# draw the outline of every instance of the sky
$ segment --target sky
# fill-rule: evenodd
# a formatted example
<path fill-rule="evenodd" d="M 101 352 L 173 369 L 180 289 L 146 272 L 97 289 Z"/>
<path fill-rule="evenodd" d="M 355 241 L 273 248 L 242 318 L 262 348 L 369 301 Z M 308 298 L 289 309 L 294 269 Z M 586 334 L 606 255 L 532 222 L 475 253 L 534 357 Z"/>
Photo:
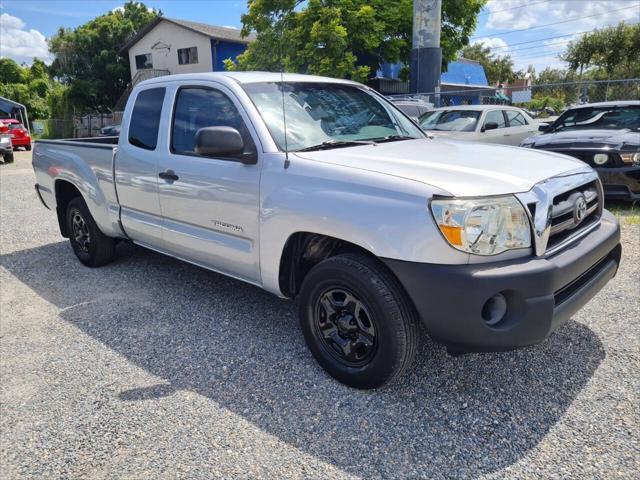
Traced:
<path fill-rule="evenodd" d="M 480 14 L 476 31 L 471 39 L 471 43 L 483 43 L 492 48 L 493 53 L 501 55 L 510 54 L 514 61 L 516 69 L 526 68 L 531 63 L 539 72 L 546 67 L 563 67 L 562 63 L 557 57 L 567 43 L 584 32 L 623 21 L 630 23 L 640 23 L 640 0 L 490 0 Z M 0 0 L 0 57 L 8 57 L 20 62 L 30 63 L 33 57 L 43 58 L 47 63 L 52 60 L 47 50 L 46 39 L 52 35 L 61 27 L 73 28 L 122 5 L 124 0 Z M 238 0 L 146 0 L 145 5 L 161 9 L 165 16 L 237 28 L 241 27 L 240 16 L 246 9 L 246 1 Z"/>

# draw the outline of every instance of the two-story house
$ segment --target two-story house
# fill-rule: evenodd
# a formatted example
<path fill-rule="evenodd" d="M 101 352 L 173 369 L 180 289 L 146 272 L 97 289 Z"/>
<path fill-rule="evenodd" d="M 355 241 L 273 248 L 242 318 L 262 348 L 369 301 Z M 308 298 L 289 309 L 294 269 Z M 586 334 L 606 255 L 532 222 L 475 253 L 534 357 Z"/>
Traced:
<path fill-rule="evenodd" d="M 141 30 L 122 47 L 121 52 L 129 57 L 131 71 L 132 85 L 142 80 L 168 74 L 209 72 L 224 70 L 224 60 L 229 58 L 233 60 L 246 49 L 248 43 L 253 40 L 253 35 L 243 38 L 237 29 L 163 17 L 158 17 Z"/>

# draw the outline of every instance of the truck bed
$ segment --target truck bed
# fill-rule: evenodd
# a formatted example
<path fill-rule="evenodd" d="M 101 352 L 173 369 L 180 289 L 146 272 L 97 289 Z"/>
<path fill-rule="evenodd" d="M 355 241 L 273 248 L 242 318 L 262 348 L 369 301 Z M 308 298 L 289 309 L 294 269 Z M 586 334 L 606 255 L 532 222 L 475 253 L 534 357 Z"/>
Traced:
<path fill-rule="evenodd" d="M 53 209 L 57 208 L 56 191 L 64 181 L 79 189 L 100 229 L 106 234 L 117 236 L 121 234 L 118 224 L 118 205 L 114 181 L 114 155 L 119 137 L 94 137 L 56 140 L 38 140 L 34 143 L 33 164 L 37 182 L 36 187 L 40 196 L 47 207 Z"/>

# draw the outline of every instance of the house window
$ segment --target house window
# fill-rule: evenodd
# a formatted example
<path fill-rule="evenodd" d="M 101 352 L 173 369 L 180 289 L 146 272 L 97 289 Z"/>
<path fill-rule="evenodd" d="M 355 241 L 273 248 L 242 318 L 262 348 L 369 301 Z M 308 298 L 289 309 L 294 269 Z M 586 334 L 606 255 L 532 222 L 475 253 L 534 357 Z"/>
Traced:
<path fill-rule="evenodd" d="M 136 55 L 135 57 L 136 67 L 138 70 L 145 69 L 151 69 L 153 68 L 152 57 L 151 53 L 147 53 L 147 54 Z"/>
<path fill-rule="evenodd" d="M 188 48 L 177 49 L 178 57 L 178 62 L 180 65 L 193 64 L 198 64 L 198 58 L 197 47 L 190 47 Z"/>

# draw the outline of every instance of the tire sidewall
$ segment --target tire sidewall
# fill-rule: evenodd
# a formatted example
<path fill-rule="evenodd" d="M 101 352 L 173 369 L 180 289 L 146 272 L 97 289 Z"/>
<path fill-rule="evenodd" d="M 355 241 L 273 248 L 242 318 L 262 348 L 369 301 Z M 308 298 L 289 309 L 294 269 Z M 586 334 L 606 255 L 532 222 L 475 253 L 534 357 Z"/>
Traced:
<path fill-rule="evenodd" d="M 402 348 L 406 338 L 405 326 L 400 319 L 401 313 L 398 307 L 382 300 L 381 293 L 385 292 L 389 295 L 388 289 L 381 278 L 371 269 L 369 275 L 363 276 L 347 267 L 330 259 L 318 265 L 307 275 L 298 299 L 298 306 L 301 325 L 307 344 L 319 364 L 335 378 L 342 382 L 357 388 L 374 388 L 384 383 L 395 373 L 402 361 Z M 320 296 L 330 288 L 340 288 L 348 290 L 361 300 L 371 314 L 375 326 L 377 347 L 370 362 L 361 367 L 352 367 L 344 364 L 327 352 L 324 340 L 320 337 L 315 325 L 314 314 L 317 302 Z"/>
<path fill-rule="evenodd" d="M 96 252 L 96 242 L 98 239 L 97 228 L 84 201 L 79 198 L 75 198 L 69 203 L 66 214 L 67 228 L 69 235 L 69 239 L 73 250 L 78 259 L 86 266 L 91 266 L 95 260 Z M 90 236 L 89 252 L 84 252 L 75 240 L 73 230 L 73 218 L 77 211 L 87 225 Z"/>

